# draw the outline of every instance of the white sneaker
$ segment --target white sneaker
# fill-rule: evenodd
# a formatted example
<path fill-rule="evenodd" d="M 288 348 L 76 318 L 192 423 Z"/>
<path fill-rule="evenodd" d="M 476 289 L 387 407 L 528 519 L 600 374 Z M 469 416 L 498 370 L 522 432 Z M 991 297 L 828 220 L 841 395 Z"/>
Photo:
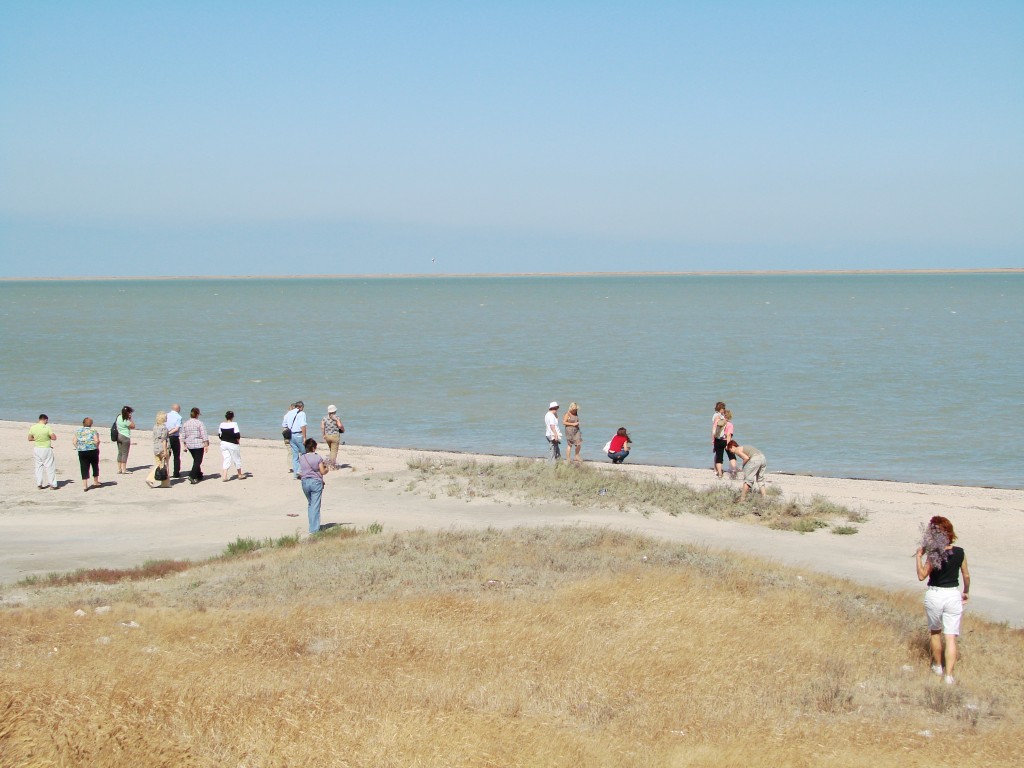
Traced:
<path fill-rule="evenodd" d="M 951 675 L 946 675 L 945 678 L 945 683 L 948 685 L 953 685 L 955 682 L 954 677 Z"/>
<path fill-rule="evenodd" d="M 931 664 L 931 671 L 935 674 L 939 676 L 943 676 L 943 670 L 942 666 L 935 664 Z"/>

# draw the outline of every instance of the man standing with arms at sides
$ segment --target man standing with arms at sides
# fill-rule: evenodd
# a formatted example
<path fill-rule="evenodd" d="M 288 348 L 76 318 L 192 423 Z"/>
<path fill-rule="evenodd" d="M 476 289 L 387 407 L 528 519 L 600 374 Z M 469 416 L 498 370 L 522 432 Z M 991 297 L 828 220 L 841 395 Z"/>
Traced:
<path fill-rule="evenodd" d="M 561 434 L 558 427 L 558 418 L 557 413 L 559 406 L 557 402 L 551 402 L 547 413 L 544 418 L 546 438 L 549 444 L 549 452 L 548 461 L 553 463 L 560 458 L 560 448 Z"/>
<path fill-rule="evenodd" d="M 48 424 L 48 417 L 44 414 L 40 414 L 37 423 L 30 428 L 27 440 L 34 443 L 35 475 L 38 489 L 48 488 L 57 489 L 54 454 L 51 443 L 58 438 Z"/>
<path fill-rule="evenodd" d="M 305 447 L 307 419 L 304 410 L 304 402 L 296 401 L 291 410 L 286 413 L 282 421 L 282 428 L 290 431 L 289 443 L 292 456 L 292 470 L 295 480 L 301 480 L 300 473 L 299 457 L 305 453 Z"/>
<path fill-rule="evenodd" d="M 180 478 L 180 460 L 181 446 L 179 433 L 182 422 L 180 414 L 180 405 L 176 403 L 171 406 L 167 416 L 166 426 L 167 428 L 170 451 L 173 457 L 173 478 Z"/>

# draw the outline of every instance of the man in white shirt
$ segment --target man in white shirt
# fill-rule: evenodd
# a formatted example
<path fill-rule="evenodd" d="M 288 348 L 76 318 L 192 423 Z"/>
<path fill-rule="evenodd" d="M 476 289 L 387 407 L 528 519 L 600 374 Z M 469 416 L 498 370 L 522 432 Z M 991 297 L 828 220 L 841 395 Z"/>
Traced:
<path fill-rule="evenodd" d="M 562 436 L 558 426 L 558 418 L 557 413 L 559 406 L 557 402 L 551 402 L 548 410 L 544 418 L 545 426 L 545 433 L 549 446 L 549 454 L 548 458 L 549 462 L 554 462 L 561 458 L 560 453 L 560 443 Z"/>
<path fill-rule="evenodd" d="M 282 422 L 282 428 L 291 430 L 291 436 L 289 442 L 292 458 L 292 470 L 294 478 L 301 481 L 300 474 L 299 457 L 305 453 L 305 447 L 307 420 L 304 411 L 304 402 L 296 401 L 291 409 L 284 416 Z"/>
<path fill-rule="evenodd" d="M 180 434 L 179 434 L 182 423 L 182 419 L 180 415 L 180 405 L 176 403 L 171 406 L 167 416 L 166 426 L 168 433 L 168 439 L 171 453 L 173 457 L 173 478 L 179 478 L 181 462 L 180 457 L 181 451 Z"/>

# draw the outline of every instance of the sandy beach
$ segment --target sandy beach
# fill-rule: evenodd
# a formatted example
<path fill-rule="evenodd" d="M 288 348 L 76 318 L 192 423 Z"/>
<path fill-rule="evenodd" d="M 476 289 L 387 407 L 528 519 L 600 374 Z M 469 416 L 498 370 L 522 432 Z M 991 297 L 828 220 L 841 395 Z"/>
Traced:
<path fill-rule="evenodd" d="M 338 459 L 345 467 L 327 476 L 322 521 L 363 527 L 378 522 L 386 531 L 551 525 L 601 526 L 712 548 L 744 553 L 893 590 L 920 590 L 912 559 L 920 524 L 936 513 L 952 519 L 967 554 L 973 580 L 969 610 L 1024 628 L 1024 600 L 1014 553 L 1024 550 L 1024 491 L 770 474 L 769 482 L 789 497 L 810 498 L 817 493 L 869 516 L 856 535 L 840 536 L 824 531 L 800 534 L 688 515 L 622 513 L 612 509 L 553 503 L 497 503 L 492 499 L 467 499 L 408 492 L 409 459 L 423 456 L 501 461 L 510 459 L 348 445 L 342 447 Z M 220 481 L 220 450 L 214 437 L 204 465 L 207 480 L 191 486 L 184 477 L 167 489 L 150 489 L 144 481 L 152 462 L 149 431 L 134 432 L 127 476 L 116 475 L 116 448 L 106 441 L 101 448 L 101 488 L 83 492 L 70 425 L 55 425 L 58 490 L 39 490 L 34 482 L 32 448 L 26 438 L 30 424 L 0 421 L 0 602 L 31 602 L 31 588 L 15 586 L 24 577 L 91 567 L 129 567 L 154 559 L 196 559 L 218 554 L 237 537 L 278 537 L 306 530 L 305 500 L 288 470 L 287 448 L 279 441 L 243 440 L 242 453 L 247 480 Z M 642 473 L 703 488 L 719 482 L 709 470 L 606 463 L 607 471 Z M 187 472 L 191 460 L 185 456 L 182 469 Z"/>

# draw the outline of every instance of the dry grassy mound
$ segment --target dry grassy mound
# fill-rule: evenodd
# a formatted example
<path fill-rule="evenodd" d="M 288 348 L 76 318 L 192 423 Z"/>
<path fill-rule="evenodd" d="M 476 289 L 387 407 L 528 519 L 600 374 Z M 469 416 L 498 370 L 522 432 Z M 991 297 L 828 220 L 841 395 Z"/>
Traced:
<path fill-rule="evenodd" d="M 510 532 L 385 534 L 329 537 L 296 547 L 262 550 L 155 580 L 23 589 L 23 605 L 6 596 L 0 617 L 0 765 L 65 766 L 718 766 L 1018 765 L 1024 705 L 1022 633 L 966 618 L 958 686 L 946 687 L 927 669 L 926 634 L 917 596 L 896 596 L 747 559 L 612 532 L 588 529 L 523 529 Z"/>

